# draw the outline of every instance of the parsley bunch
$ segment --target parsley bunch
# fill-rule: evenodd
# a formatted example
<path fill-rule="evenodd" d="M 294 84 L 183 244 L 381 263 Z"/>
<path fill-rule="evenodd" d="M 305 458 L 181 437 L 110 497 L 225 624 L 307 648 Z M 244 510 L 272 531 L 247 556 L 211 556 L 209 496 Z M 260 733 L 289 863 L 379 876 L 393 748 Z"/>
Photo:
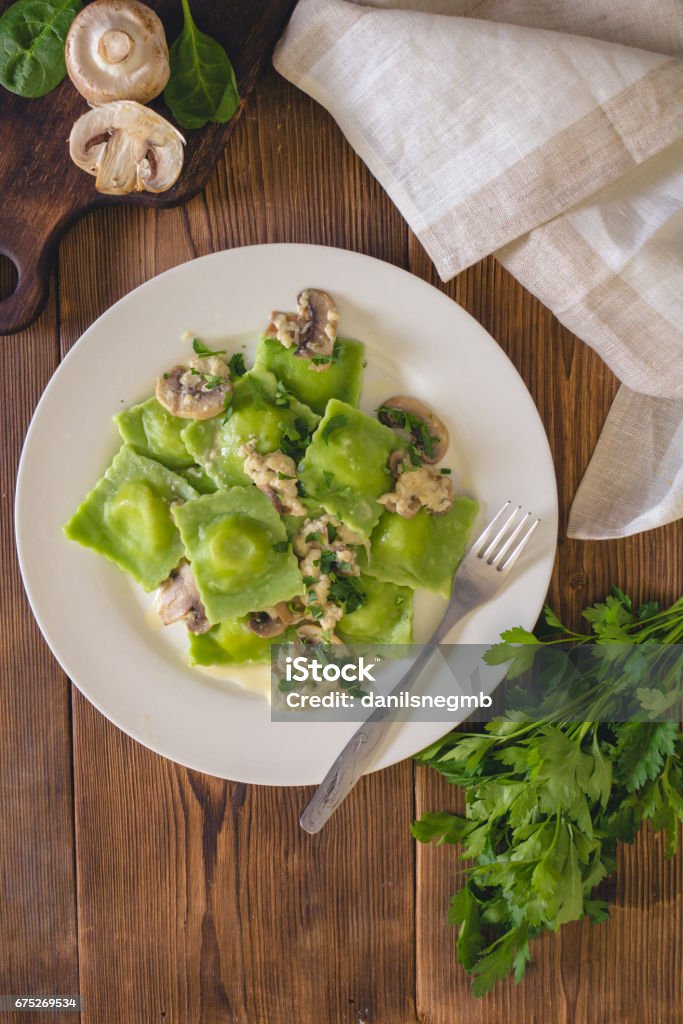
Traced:
<path fill-rule="evenodd" d="M 683 659 L 677 646 L 662 652 L 662 645 L 683 644 L 683 598 L 662 612 L 653 601 L 635 611 L 628 597 L 616 587 L 611 596 L 583 611 L 592 631 L 586 635 L 567 630 L 548 607 L 540 637 L 518 627 L 508 631 L 486 655 L 491 664 L 511 662 L 508 679 L 522 675 L 542 650 L 547 661 L 542 673 L 547 695 L 535 720 L 519 709 L 489 722 L 484 733 L 453 732 L 417 756 L 467 792 L 466 817 L 448 813 L 427 813 L 414 823 L 412 833 L 419 841 L 460 844 L 463 858 L 475 860 L 464 885 L 452 898 L 448 920 L 459 927 L 456 956 L 473 977 L 473 994 L 483 995 L 512 970 L 519 982 L 530 958 L 529 941 L 545 930 L 556 931 L 562 924 L 588 916 L 594 923 L 609 916 L 606 902 L 593 897 L 593 889 L 615 869 L 617 843 L 633 841 L 644 820 L 665 834 L 667 856 L 676 853 L 679 821 L 683 821 L 683 735 L 676 720 L 615 722 L 608 718 L 620 688 L 627 686 L 639 699 L 641 716 L 666 714 L 680 700 Z M 586 647 L 594 657 L 584 659 L 584 671 L 575 683 L 568 677 L 569 650 Z M 646 687 L 655 658 L 660 660 L 661 689 Z"/>

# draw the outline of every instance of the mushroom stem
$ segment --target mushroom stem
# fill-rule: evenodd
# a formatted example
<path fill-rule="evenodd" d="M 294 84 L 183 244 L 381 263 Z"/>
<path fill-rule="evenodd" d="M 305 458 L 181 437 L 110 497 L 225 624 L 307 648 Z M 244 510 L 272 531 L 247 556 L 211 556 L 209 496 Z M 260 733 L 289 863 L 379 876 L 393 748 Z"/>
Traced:
<path fill-rule="evenodd" d="M 135 44 L 131 36 L 125 30 L 111 29 L 103 34 L 100 38 L 98 44 L 98 52 L 104 62 L 108 64 L 117 64 L 127 59 L 132 52 Z"/>

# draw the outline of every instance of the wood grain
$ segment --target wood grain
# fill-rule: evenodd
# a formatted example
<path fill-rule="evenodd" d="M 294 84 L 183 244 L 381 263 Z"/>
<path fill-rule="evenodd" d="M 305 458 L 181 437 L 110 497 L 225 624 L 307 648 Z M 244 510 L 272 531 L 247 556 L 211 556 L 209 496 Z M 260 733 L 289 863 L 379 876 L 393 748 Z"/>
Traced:
<path fill-rule="evenodd" d="M 14 481 L 21 447 L 32 410 L 59 360 L 54 289 L 47 311 L 31 331 L 0 347 L 0 380 L 2 435 L 0 450 L 1 593 L 2 627 L 0 634 L 0 934 L 0 994 L 78 994 L 78 963 L 69 690 L 67 682 L 42 640 L 22 588 L 14 543 L 13 518 Z M 33 1014 L 32 1019 L 40 1024 L 54 1024 L 54 1014 Z M 9 1013 L 2 1018 L 10 1024 L 26 1021 L 26 1014 Z M 0 290 L 4 286 L 5 268 L 1 268 Z"/>
<path fill-rule="evenodd" d="M 508 982 L 478 1002 L 454 957 L 454 933 L 444 915 L 460 869 L 454 849 L 414 847 L 407 830 L 410 820 L 424 809 L 457 808 L 461 795 L 432 772 L 404 763 L 364 780 L 320 837 L 301 834 L 296 821 L 307 791 L 248 787 L 189 772 L 144 749 L 113 727 L 76 691 L 73 702 L 73 746 L 80 980 L 84 1024 L 418 1024 L 682 1024 L 683 858 L 665 863 L 659 840 L 645 832 L 620 856 L 620 871 L 609 893 L 614 906 L 612 922 L 596 927 L 573 925 L 536 943 L 534 966 L 519 988 Z M 205 190 L 182 209 L 121 208 L 100 209 L 79 222 L 61 242 L 56 297 L 36 330 L 2 345 L 6 377 L 20 393 L 21 411 L 8 416 L 9 447 L 2 457 L 3 496 L 11 494 L 16 455 L 30 409 L 56 360 L 57 330 L 62 354 L 110 303 L 152 275 L 194 256 L 234 245 L 283 240 L 319 242 L 358 249 L 408 268 L 456 297 L 497 338 L 531 389 L 549 434 L 560 489 L 561 535 L 550 600 L 571 621 L 615 580 L 626 582 L 635 596 L 669 600 L 680 593 L 680 525 L 618 542 L 578 543 L 564 537 L 567 510 L 615 392 L 615 380 L 597 358 L 492 260 L 483 261 L 445 288 L 396 211 L 321 109 L 269 71 L 259 84 Z M 45 978 L 62 989 L 72 984 L 77 967 L 74 918 L 67 933 L 57 928 L 73 898 L 68 771 L 69 730 L 63 684 L 25 610 L 6 617 L 2 725 L 12 749 L 0 748 L 3 792 L 20 824 L 18 838 L 0 849 L 4 884 L 17 893 L 8 931 L 0 926 L 1 984 L 39 990 Z M 0 586 L 19 602 L 16 574 Z M 48 907 L 40 900 L 46 886 L 54 896 Z M 39 853 L 47 848 L 50 874 Z M 11 560 L 11 534 L 3 536 Z"/>
<path fill-rule="evenodd" d="M 462 884 L 463 868 L 451 847 L 417 849 L 417 1006 L 423 1024 L 490 1024 L 495 1021 L 517 1024 L 671 1024 L 682 1021 L 683 980 L 678 966 L 682 963 L 683 857 L 665 862 L 661 838 L 644 829 L 633 847 L 620 850 L 618 874 L 608 894 L 613 906 L 612 920 L 596 928 L 585 922 L 564 927 L 558 936 L 547 935 L 533 945 L 534 963 L 518 988 L 510 979 L 481 1001 L 469 997 L 469 981 L 455 960 L 455 929 L 444 922 L 451 894 Z M 446 286 L 440 284 L 419 244 L 411 238 L 410 268 L 455 298 L 491 332 L 525 379 L 543 419 L 557 471 L 560 507 L 559 546 L 548 598 L 569 626 L 578 627 L 582 608 L 607 594 L 612 584 L 623 580 L 636 602 L 654 597 L 666 605 L 683 593 L 683 576 L 680 554 L 683 544 L 683 523 L 620 541 L 582 542 L 566 538 L 567 513 L 618 385 L 594 352 L 571 335 L 492 258 L 470 269 Z M 462 794 L 432 771 L 420 767 L 416 774 L 416 811 L 437 810 L 463 811 Z"/>
<path fill-rule="evenodd" d="M 299 830 L 298 817 L 307 792 L 230 784 L 179 768 L 128 740 L 77 694 L 74 704 L 74 753 L 79 892 L 81 986 L 85 1022 L 120 1020 L 136 1024 L 160 1019 L 187 1024 L 233 1020 L 261 1024 L 293 1020 L 338 1021 L 379 1020 L 399 1024 L 414 1018 L 414 851 L 407 827 L 413 812 L 413 774 L 410 762 L 364 781 L 324 835 L 312 839 Z M 64 353 L 89 322 L 132 286 L 179 262 L 224 246 L 282 239 L 344 244 L 402 262 L 407 234 L 399 216 L 322 112 L 270 73 L 259 88 L 206 192 L 182 210 L 158 211 L 125 209 L 100 211 L 75 226 L 60 249 L 61 342 Z M 352 203 L 328 167 L 338 167 L 364 193 L 363 205 Z M 311 149 L 310 134 L 325 141 Z"/>
<path fill-rule="evenodd" d="M 74 123 L 89 108 L 67 77 L 55 90 L 40 99 L 27 100 L 0 88 L 0 123 L 2 127 L 2 147 L 0 154 L 0 252 L 12 259 L 18 271 L 18 283 L 10 295 L 0 300 L 0 335 L 19 330 L 35 320 L 46 300 L 49 276 L 56 244 L 68 226 L 89 209 L 127 204 L 163 207 L 183 203 L 204 186 L 238 119 L 238 114 L 227 124 L 209 124 L 202 130 L 183 131 L 187 141 L 183 173 L 177 185 L 160 195 L 102 196 L 95 191 L 94 179 L 78 168 L 69 157 L 67 141 Z M 232 60 L 242 100 L 246 99 L 285 24 L 296 0 L 263 0 L 256 6 L 249 0 L 232 0 L 228 17 L 223 6 L 206 0 L 193 0 L 194 17 L 201 29 L 220 41 Z M 182 24 L 182 10 L 177 0 L 147 0 L 161 17 L 170 43 L 179 35 Z M 149 105 L 173 121 L 161 97 Z M 1 14 L 13 0 L 0 0 Z"/>

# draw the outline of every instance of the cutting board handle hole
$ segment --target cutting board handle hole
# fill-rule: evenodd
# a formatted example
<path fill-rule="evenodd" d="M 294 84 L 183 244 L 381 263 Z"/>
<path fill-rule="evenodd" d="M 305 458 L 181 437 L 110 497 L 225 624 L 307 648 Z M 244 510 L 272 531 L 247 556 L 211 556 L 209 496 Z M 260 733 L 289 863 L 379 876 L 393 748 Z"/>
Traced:
<path fill-rule="evenodd" d="M 10 297 L 16 289 L 18 282 L 18 270 L 11 258 L 3 254 L 0 254 L 0 302 Z"/>

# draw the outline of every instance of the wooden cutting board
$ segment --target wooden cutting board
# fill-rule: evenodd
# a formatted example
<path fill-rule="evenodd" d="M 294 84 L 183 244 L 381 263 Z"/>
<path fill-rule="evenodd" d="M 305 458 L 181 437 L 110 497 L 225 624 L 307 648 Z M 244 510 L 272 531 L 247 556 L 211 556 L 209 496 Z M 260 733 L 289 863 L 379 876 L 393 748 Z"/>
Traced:
<path fill-rule="evenodd" d="M 47 298 L 52 258 L 61 234 L 83 213 L 96 207 L 121 203 L 167 207 L 183 203 L 203 188 L 239 114 L 226 125 L 210 124 L 198 131 L 182 131 L 187 140 L 184 169 L 177 185 L 162 195 L 102 196 L 95 191 L 94 178 L 77 168 L 70 160 L 67 141 L 73 124 L 88 108 L 86 102 L 66 78 L 55 91 L 39 99 L 23 99 L 0 87 L 0 252 L 11 259 L 17 268 L 18 282 L 15 291 L 0 303 L 0 335 L 23 329 L 39 315 Z M 248 95 L 265 63 L 269 61 L 275 44 L 295 4 L 295 0 L 192 0 L 192 10 L 198 27 L 222 42 L 233 64 L 243 102 Z M 146 0 L 163 21 L 169 43 L 178 36 L 183 21 L 180 0 Z M 172 120 L 161 98 L 149 104 Z M 0 0 L 0 14 L 9 6 L 10 0 Z"/>

